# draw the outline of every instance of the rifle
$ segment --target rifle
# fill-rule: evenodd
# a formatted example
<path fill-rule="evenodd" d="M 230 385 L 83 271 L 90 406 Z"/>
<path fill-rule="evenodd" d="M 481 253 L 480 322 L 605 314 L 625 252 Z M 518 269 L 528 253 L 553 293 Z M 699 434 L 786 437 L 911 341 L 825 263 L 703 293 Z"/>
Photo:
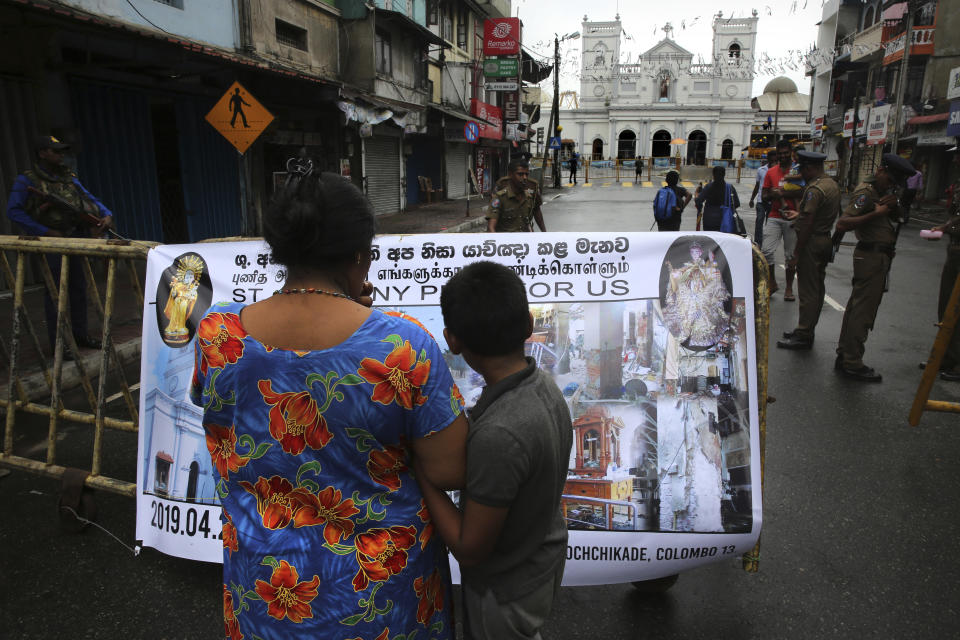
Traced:
<path fill-rule="evenodd" d="M 77 221 L 92 227 L 99 227 L 103 220 L 103 218 L 84 208 L 77 207 L 61 197 L 55 194 L 44 192 L 32 186 L 27 186 L 27 191 L 45 201 L 40 207 L 57 206 L 67 211 L 74 216 Z M 109 227 L 103 229 L 122 240 L 129 240 L 120 235 Z M 86 207 L 87 201 L 83 200 Z"/>

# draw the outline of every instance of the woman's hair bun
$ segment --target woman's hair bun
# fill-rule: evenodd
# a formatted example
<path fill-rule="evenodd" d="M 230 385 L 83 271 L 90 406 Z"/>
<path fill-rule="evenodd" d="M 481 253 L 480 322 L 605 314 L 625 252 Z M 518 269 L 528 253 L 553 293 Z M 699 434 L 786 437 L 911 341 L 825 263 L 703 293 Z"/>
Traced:
<path fill-rule="evenodd" d="M 264 217 L 264 236 L 272 251 L 275 261 L 288 267 L 305 267 L 322 268 L 353 257 L 358 252 L 369 248 L 375 233 L 375 222 L 372 207 L 362 192 L 347 179 L 332 173 L 321 173 L 293 179 L 281 191 L 268 208 Z"/>

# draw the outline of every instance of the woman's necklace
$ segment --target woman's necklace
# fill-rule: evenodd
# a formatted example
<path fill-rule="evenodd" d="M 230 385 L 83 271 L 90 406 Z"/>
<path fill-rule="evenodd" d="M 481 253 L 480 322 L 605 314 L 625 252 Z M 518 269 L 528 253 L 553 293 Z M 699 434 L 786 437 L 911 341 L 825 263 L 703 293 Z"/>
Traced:
<path fill-rule="evenodd" d="M 323 289 L 311 287 L 312 288 L 297 288 L 279 289 L 274 292 L 275 295 L 298 294 L 319 294 L 342 298 L 354 301 L 354 298 L 344 293 L 329 291 Z"/>

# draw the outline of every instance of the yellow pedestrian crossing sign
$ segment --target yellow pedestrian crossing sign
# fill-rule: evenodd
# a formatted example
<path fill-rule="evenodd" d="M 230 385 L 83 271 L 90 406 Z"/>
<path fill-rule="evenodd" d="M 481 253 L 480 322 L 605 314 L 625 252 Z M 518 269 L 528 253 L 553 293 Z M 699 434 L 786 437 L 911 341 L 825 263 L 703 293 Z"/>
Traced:
<path fill-rule="evenodd" d="M 204 118 L 242 154 L 246 151 L 274 119 L 273 115 L 236 81 Z"/>

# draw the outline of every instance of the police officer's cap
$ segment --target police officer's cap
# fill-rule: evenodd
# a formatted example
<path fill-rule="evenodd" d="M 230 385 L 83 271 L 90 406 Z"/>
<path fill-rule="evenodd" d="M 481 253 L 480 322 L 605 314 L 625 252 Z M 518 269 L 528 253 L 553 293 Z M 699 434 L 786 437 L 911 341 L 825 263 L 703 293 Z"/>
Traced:
<path fill-rule="evenodd" d="M 827 156 L 822 153 L 804 150 L 804 151 L 797 151 L 798 161 L 799 165 L 811 165 L 822 164 L 825 160 Z"/>
<path fill-rule="evenodd" d="M 882 166 L 897 178 L 904 179 L 911 177 L 917 172 L 914 166 L 907 160 L 893 153 L 887 153 L 882 156 Z"/>

